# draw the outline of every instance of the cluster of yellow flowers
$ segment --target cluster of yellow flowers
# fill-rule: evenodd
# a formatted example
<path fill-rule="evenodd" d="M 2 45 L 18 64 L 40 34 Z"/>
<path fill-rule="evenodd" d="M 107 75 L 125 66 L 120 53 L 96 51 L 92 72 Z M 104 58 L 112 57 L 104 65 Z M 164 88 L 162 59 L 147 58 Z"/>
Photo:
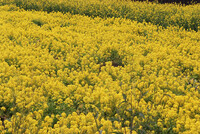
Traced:
<path fill-rule="evenodd" d="M 117 17 L 126 18 L 140 22 L 149 22 L 153 24 L 162 26 L 166 28 L 171 25 L 176 26 L 182 27 L 187 30 L 193 30 L 198 31 L 200 26 L 200 15 L 199 17 L 200 7 L 199 9 L 200 4 L 193 5 L 187 6 L 183 6 L 172 4 L 160 4 L 148 2 L 132 2 L 132 0 L 1 0 L 4 2 L 0 2 L 4 5 L 10 3 L 16 4 L 17 6 L 26 10 L 32 10 L 52 12 L 55 11 L 55 12 L 59 11 L 64 13 L 69 12 L 73 14 L 79 14 L 94 17 L 98 16 L 103 18 L 112 17 Z"/>
<path fill-rule="evenodd" d="M 123 18 L 107 18 L 103 19 L 99 17 L 93 18 L 81 15 L 73 15 L 69 13 L 64 14 L 60 12 L 48 13 L 40 11 L 25 11 L 12 5 L 0 6 L 0 120 L 0 133 L 36 133 L 40 134 L 49 133 L 55 134 L 66 133 L 125 133 L 200 133 L 200 35 L 200 31 L 187 31 L 178 27 L 172 26 L 165 29 L 156 25 L 150 24 L 145 22 L 141 23 Z"/>

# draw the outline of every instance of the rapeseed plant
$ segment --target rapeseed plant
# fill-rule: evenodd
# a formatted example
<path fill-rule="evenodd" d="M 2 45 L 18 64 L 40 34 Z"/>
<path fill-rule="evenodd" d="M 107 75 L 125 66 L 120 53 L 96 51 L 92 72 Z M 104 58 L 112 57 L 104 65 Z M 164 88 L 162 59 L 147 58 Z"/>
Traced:
<path fill-rule="evenodd" d="M 17 11 L 10 11 L 10 5 L 0 6 L 0 99 L 0 132 L 3 133 L 107 133 L 199 133 L 200 103 L 200 92 L 199 85 L 200 81 L 199 72 L 200 36 L 199 32 L 186 30 L 172 25 L 167 28 L 160 27 L 146 22 L 141 23 L 123 18 L 105 18 L 97 17 L 93 18 L 82 15 L 75 15 L 68 13 L 53 12 L 49 13 L 41 11 L 26 11 L 16 8 Z"/>
<path fill-rule="evenodd" d="M 199 4 L 194 5 L 184 6 L 172 4 L 159 4 L 155 2 L 154 3 L 148 2 L 133 2 L 130 0 L 101 0 L 67 0 L 69 1 L 61 0 L 47 0 L 49 1 L 43 0 L 7 0 L 1 2 L 2 5 L 9 4 L 9 3 L 18 5 L 17 6 L 26 10 L 32 10 L 52 12 L 57 12 L 57 11 L 65 13 L 69 12 L 72 14 L 77 14 L 86 15 L 92 17 L 113 18 L 111 17 L 120 18 L 125 18 L 141 22 L 146 21 L 144 22 L 150 23 L 161 26 L 165 28 L 171 26 L 176 26 L 181 27 L 187 30 L 193 30 L 198 31 L 200 24 L 199 8 Z"/>

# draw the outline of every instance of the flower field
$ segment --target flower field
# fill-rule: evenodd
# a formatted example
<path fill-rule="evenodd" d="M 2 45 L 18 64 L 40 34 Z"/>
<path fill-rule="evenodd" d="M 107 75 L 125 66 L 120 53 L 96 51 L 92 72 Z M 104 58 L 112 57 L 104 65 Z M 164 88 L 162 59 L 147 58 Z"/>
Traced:
<path fill-rule="evenodd" d="M 129 12 L 131 17 L 137 16 L 138 20 L 123 16 L 115 10 L 119 16 L 102 16 L 94 13 L 90 5 L 87 11 L 93 15 L 86 15 L 86 6 L 80 10 L 79 5 L 73 4 L 79 0 L 69 0 L 68 2 L 60 0 L 48 0 L 49 3 L 54 2 L 64 6 L 62 9 L 66 9 L 68 4 L 74 5 L 73 12 L 69 11 L 55 10 L 52 5 L 51 11 L 45 10 L 44 0 L 35 0 L 35 4 L 29 4 L 33 6 L 38 5 L 38 9 L 30 8 L 24 0 L 10 0 L 10 3 L 3 0 L 0 5 L 0 74 L 0 133 L 5 134 L 100 134 L 137 134 L 155 134 L 166 134 L 171 133 L 196 134 L 200 133 L 200 27 L 199 4 L 182 7 L 177 5 L 168 4 L 162 5 L 149 2 L 149 8 L 144 8 L 148 3 L 133 2 L 132 9 L 134 4 L 142 8 L 137 10 L 146 12 L 149 10 L 149 21 L 139 21 L 139 15 L 145 15 L 143 12 L 134 15 Z M 98 5 L 99 0 L 89 0 L 84 2 L 80 0 L 80 3 Z M 152 13 L 160 13 L 164 11 L 165 16 L 164 20 L 159 20 L 157 15 Z M 127 2 L 123 2 L 114 4 L 110 9 L 114 9 L 114 6 L 118 7 Z M 104 11 L 95 9 L 97 13 Z M 170 13 L 176 9 L 176 14 Z M 183 14 L 181 20 L 179 12 Z M 156 11 L 151 11 L 153 6 Z M 188 27 L 184 27 L 186 23 Z M 172 8 L 165 8 L 168 6 Z M 168 17 L 172 19 L 165 19 Z M 162 25 L 164 22 L 166 26 Z"/>
<path fill-rule="evenodd" d="M 130 0 L 1 0 L 0 5 L 11 4 L 9 3 L 15 4 L 19 7 L 28 10 L 46 11 L 49 12 L 58 11 L 64 13 L 68 12 L 72 14 L 76 14 L 85 15 L 91 17 L 112 18 L 112 17 L 125 18 L 139 22 L 150 22 L 155 25 L 159 25 L 163 27 L 175 26 L 182 27 L 187 30 L 193 30 L 198 31 L 200 26 L 200 11 L 199 4 L 187 6 L 187 7 L 171 4 L 161 4 L 151 3 L 137 2 L 133 2 Z"/>

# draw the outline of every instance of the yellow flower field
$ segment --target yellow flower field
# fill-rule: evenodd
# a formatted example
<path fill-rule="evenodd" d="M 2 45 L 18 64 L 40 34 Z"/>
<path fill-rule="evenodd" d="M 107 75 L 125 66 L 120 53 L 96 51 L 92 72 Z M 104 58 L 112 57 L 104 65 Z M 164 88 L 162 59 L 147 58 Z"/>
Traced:
<path fill-rule="evenodd" d="M 182 6 L 175 4 L 160 4 L 148 2 L 131 2 L 134 0 L 1 0 L 0 5 L 11 4 L 16 4 L 17 6 L 26 10 L 32 10 L 52 12 L 56 12 L 58 11 L 64 13 L 69 12 L 72 14 L 77 14 L 84 15 L 92 17 L 110 18 L 114 17 L 121 18 L 125 18 L 136 21 L 141 22 L 146 21 L 144 22 L 149 22 L 155 25 L 158 25 L 163 27 L 176 26 L 182 27 L 187 30 L 193 30 L 197 31 L 200 30 L 200 4 L 198 4 L 187 6 Z"/>
<path fill-rule="evenodd" d="M 171 133 L 196 134 L 200 133 L 200 40 L 200 31 L 186 30 L 177 26 L 172 25 L 166 28 L 146 22 L 141 23 L 129 19 L 121 18 L 112 18 L 90 17 L 76 14 L 56 12 L 30 11 L 26 11 L 14 5 L 2 5 L 0 8 L 0 119 L 0 133 L 7 134 L 67 134 L 88 134 L 133 133 L 161 133 L 166 134 Z"/>

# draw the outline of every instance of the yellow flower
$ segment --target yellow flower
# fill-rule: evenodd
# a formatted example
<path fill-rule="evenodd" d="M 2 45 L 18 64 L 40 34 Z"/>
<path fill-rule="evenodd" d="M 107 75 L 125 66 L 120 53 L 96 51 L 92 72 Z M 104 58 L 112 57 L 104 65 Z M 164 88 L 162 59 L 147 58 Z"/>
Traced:
<path fill-rule="evenodd" d="M 66 117 L 66 113 L 62 113 L 61 115 L 62 117 Z"/>
<path fill-rule="evenodd" d="M 118 129 L 124 133 L 129 132 L 130 121 L 125 122 L 126 127 L 122 127 L 121 122 L 108 120 L 114 115 L 118 120 L 123 118 L 120 110 L 132 108 L 134 112 L 140 111 L 144 114 L 145 118 L 140 121 L 141 115 L 135 116 L 133 122 L 135 126 L 139 126 L 139 129 L 143 129 L 141 123 L 147 119 L 154 120 L 152 116 L 162 118 L 157 121 L 158 126 L 165 130 L 175 123 L 176 127 L 173 130 L 178 133 L 198 133 L 200 104 L 200 95 L 198 94 L 199 84 L 197 77 L 200 72 L 200 60 L 199 31 L 185 30 L 172 24 L 180 21 L 192 28 L 198 22 L 190 20 L 198 17 L 199 5 L 194 5 L 183 7 L 175 5 L 161 5 L 153 3 L 128 2 L 105 0 L 99 2 L 99 0 L 78 0 L 78 4 L 73 0 L 69 1 L 63 0 L 46 0 L 46 4 L 49 8 L 62 5 L 63 8 L 70 7 L 82 14 L 87 10 L 94 16 L 73 15 L 69 13 L 54 12 L 48 13 L 42 11 L 32 12 L 23 10 L 11 5 L 0 6 L 0 27 L 1 31 L 0 36 L 1 43 L 0 48 L 0 101 L 2 104 L 1 110 L 4 114 L 10 109 L 14 114 L 3 121 L 8 131 L 19 133 L 94 133 L 100 130 L 104 133 L 110 133 Z M 130 13 L 123 16 L 130 17 L 134 12 L 136 21 L 129 20 L 125 18 L 120 18 L 120 12 L 113 8 L 129 7 Z M 22 6 L 28 7 L 33 4 L 40 9 L 45 9 L 43 1 L 36 0 L 29 0 L 29 2 L 21 2 Z M 109 18 L 93 17 L 107 12 L 108 6 L 110 15 L 118 16 L 119 18 Z M 137 23 L 144 14 L 153 23 Z M 170 27 L 164 28 L 153 24 L 154 20 L 158 24 L 161 13 L 165 20 L 159 21 L 164 25 Z M 52 128 L 52 123 L 56 117 L 58 121 Z M 3 134 L 5 130 L 0 125 L 0 130 Z M 129 117 L 132 115 L 126 111 L 125 114 Z M 146 133 L 154 133 L 156 130 L 153 130 Z M 43 127 L 38 129 L 38 123 Z M 100 9 L 97 9 L 95 5 L 99 5 Z M 175 15 L 173 11 L 177 11 Z M 185 129 L 182 129 L 182 124 Z M 126 96 L 122 95 L 123 92 Z"/>
<path fill-rule="evenodd" d="M 5 107 L 1 107 L 2 112 L 3 111 L 6 111 L 6 108 Z"/>
<path fill-rule="evenodd" d="M 140 131 L 143 127 L 141 126 L 139 126 Z"/>

